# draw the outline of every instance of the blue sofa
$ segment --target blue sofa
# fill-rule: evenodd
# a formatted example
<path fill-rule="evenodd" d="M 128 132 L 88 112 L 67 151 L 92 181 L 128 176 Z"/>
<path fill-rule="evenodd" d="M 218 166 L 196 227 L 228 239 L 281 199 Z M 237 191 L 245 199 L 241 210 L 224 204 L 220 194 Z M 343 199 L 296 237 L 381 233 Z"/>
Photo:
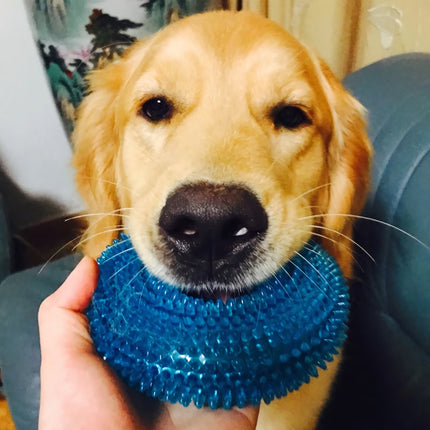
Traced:
<path fill-rule="evenodd" d="M 400 430 L 430 428 L 430 248 L 424 244 L 430 244 L 430 95 L 430 54 L 408 54 L 381 61 L 348 76 L 344 83 L 369 111 L 369 134 L 376 151 L 372 180 L 373 186 L 363 215 L 380 221 L 361 220 L 356 226 L 356 239 L 375 258 L 374 262 L 357 250 L 357 275 L 352 290 L 352 306 L 349 338 L 345 346 L 344 361 L 330 400 L 322 416 L 319 429 L 366 430 L 389 428 Z M 39 396 L 39 368 L 40 360 L 37 323 L 37 311 L 41 301 L 58 287 L 79 260 L 79 255 L 72 255 L 50 264 L 40 272 L 35 268 L 8 276 L 0 286 L 0 363 L 5 393 L 18 430 L 37 430 Z M 392 224 L 398 228 L 387 227 L 385 223 Z M 9 255 L 7 250 L 0 255 Z M 2 246 L 8 243 L 2 240 Z"/>

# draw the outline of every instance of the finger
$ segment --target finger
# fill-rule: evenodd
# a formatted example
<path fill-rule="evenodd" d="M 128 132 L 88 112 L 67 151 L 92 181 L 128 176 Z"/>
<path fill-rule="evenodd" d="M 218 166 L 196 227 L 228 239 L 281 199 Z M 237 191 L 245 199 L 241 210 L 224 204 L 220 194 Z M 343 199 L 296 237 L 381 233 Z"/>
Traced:
<path fill-rule="evenodd" d="M 43 301 L 39 309 L 39 325 L 42 354 L 47 350 L 49 352 L 48 357 L 51 357 L 60 344 L 64 346 L 66 345 L 70 348 L 75 348 L 79 346 L 83 349 L 91 351 L 93 347 L 91 339 L 88 330 L 88 321 L 83 312 L 88 306 L 97 284 L 98 270 L 97 262 L 88 257 L 84 257 L 67 279 L 56 292 Z"/>
<path fill-rule="evenodd" d="M 84 257 L 57 291 L 50 296 L 51 305 L 61 307 L 75 311 L 80 312 L 84 311 L 88 306 L 97 285 L 98 273 L 98 266 L 96 262 L 89 257 Z"/>
<path fill-rule="evenodd" d="M 176 430 L 197 430 L 203 428 L 209 430 L 252 430 L 256 428 L 259 410 L 259 407 L 234 408 L 230 410 L 218 409 L 220 410 L 212 410 L 208 408 L 199 409 L 192 405 L 185 408 L 178 404 L 166 404 L 166 408 L 161 418 L 160 428 L 172 428 Z"/>

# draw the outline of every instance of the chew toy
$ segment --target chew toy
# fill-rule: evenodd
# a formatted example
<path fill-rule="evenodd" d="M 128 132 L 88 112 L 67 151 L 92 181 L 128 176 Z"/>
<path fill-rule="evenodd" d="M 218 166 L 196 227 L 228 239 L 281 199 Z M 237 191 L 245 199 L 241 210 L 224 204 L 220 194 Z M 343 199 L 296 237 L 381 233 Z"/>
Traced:
<path fill-rule="evenodd" d="M 188 296 L 175 287 L 167 284 L 151 275 L 139 259 L 128 237 L 123 235 L 105 250 L 99 258 L 100 280 L 88 312 L 92 337 L 99 353 L 131 387 L 164 401 L 179 402 L 186 407 L 193 401 L 197 407 L 208 406 L 213 409 L 259 404 L 263 399 L 267 404 L 276 397 L 283 397 L 318 375 L 317 367 L 324 369 L 345 338 L 349 299 L 346 284 L 336 263 L 318 244 L 310 242 L 273 277 L 254 287 L 249 294 L 226 300 L 206 301 Z"/>

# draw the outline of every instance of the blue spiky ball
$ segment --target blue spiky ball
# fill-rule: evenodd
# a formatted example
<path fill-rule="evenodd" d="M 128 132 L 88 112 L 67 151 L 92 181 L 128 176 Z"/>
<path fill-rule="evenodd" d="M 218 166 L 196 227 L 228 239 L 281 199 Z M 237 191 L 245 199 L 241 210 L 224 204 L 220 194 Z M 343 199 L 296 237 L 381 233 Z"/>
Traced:
<path fill-rule="evenodd" d="M 263 399 L 266 403 L 286 395 L 318 375 L 317 368 L 326 369 L 326 362 L 331 361 L 345 338 L 349 301 L 347 286 L 337 263 L 318 244 L 310 242 L 274 276 L 253 288 L 249 294 L 224 301 L 206 301 L 188 296 L 176 288 L 151 275 L 143 265 L 127 236 L 122 236 L 106 249 L 98 259 L 100 271 L 99 283 L 87 313 L 90 323 L 91 334 L 98 352 L 115 370 L 129 386 L 158 399 L 188 406 L 192 401 L 198 407 L 222 408 L 229 409 L 234 406 L 258 405 Z"/>

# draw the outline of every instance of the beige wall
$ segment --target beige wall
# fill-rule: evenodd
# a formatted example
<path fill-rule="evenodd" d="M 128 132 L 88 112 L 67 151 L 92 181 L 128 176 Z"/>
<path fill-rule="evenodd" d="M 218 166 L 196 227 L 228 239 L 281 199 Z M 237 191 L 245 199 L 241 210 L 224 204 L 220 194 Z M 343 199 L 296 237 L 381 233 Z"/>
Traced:
<path fill-rule="evenodd" d="M 318 53 L 331 67 L 338 77 L 342 78 L 348 73 L 380 59 L 405 52 L 420 51 L 430 52 L 430 0 L 242 0 L 242 8 L 255 11 L 273 19 Z M 230 1 L 231 7 L 235 6 L 238 2 Z"/>

